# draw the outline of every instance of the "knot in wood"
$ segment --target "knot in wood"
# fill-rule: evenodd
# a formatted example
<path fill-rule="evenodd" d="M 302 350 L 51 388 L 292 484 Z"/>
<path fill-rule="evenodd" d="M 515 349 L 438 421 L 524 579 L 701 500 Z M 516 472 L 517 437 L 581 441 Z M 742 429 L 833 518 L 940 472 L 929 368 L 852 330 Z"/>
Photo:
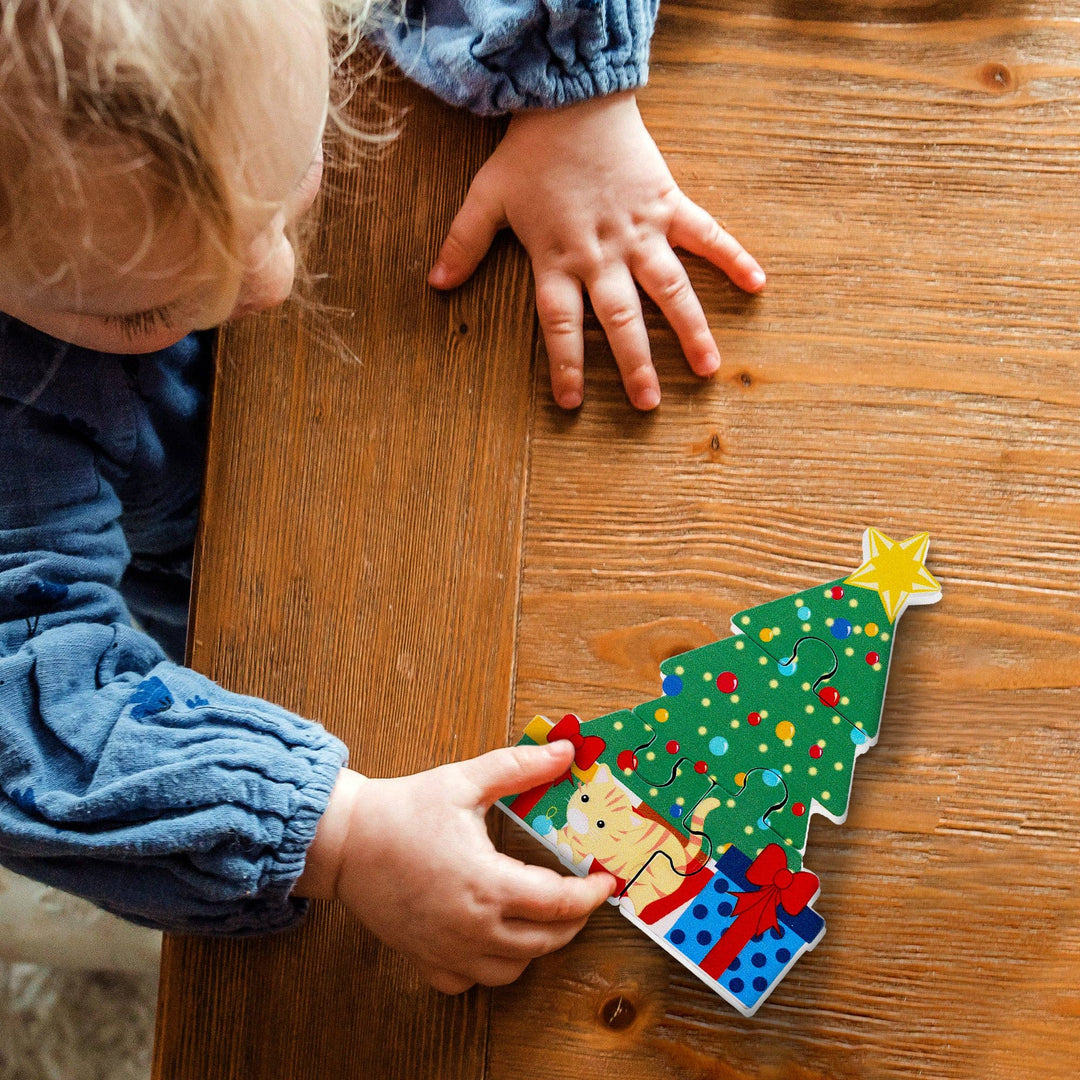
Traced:
<path fill-rule="evenodd" d="M 636 1010 L 632 1002 L 622 995 L 617 995 L 603 1002 L 599 1011 L 599 1018 L 604 1025 L 613 1030 L 623 1030 L 629 1027 L 636 1018 Z"/>
<path fill-rule="evenodd" d="M 1010 70 L 1005 64 L 998 62 L 988 62 L 980 69 L 980 80 L 991 91 L 997 93 L 1005 93 L 1015 88 L 1015 78 Z"/>

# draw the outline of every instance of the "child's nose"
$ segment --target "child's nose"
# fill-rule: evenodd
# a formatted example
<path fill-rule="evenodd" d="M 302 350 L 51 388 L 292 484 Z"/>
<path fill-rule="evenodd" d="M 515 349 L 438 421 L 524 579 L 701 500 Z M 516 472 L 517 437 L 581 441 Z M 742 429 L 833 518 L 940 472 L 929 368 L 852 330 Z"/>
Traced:
<path fill-rule="evenodd" d="M 253 250 L 252 259 L 242 281 L 238 298 L 230 317 L 236 318 L 246 314 L 279 306 L 288 298 L 292 291 L 295 273 L 295 253 L 283 230 L 283 224 L 275 223 L 268 237 L 259 245 L 263 250 Z"/>

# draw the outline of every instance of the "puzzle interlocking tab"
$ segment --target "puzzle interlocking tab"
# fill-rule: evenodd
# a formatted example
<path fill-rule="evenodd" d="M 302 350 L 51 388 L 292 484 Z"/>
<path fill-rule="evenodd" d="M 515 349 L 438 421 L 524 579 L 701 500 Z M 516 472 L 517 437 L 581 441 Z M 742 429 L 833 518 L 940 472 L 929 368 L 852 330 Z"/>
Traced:
<path fill-rule="evenodd" d="M 872 527 L 863 534 L 863 563 L 851 575 L 736 613 L 730 637 L 667 659 L 661 665 L 662 697 L 585 723 L 571 713 L 555 724 L 539 715 L 525 728 L 524 744 L 569 739 L 575 746 L 575 762 L 565 777 L 497 804 L 579 875 L 603 868 L 620 882 L 615 902 L 625 916 L 745 1015 L 753 1014 L 803 952 L 813 948 L 824 934 L 824 922 L 811 907 L 820 890 L 819 879 L 802 866 L 810 818 L 818 812 L 841 824 L 847 815 L 855 762 L 877 741 L 896 626 L 907 606 L 939 601 L 941 588 L 925 566 L 930 537 L 924 532 L 897 544 Z"/>

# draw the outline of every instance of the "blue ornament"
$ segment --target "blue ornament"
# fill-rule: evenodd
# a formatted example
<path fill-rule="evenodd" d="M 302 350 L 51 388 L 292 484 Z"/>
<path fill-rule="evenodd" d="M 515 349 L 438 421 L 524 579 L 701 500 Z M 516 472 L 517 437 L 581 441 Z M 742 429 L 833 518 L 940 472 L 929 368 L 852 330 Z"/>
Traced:
<path fill-rule="evenodd" d="M 851 622 L 847 619 L 842 617 L 834 620 L 830 629 L 832 636 L 838 640 L 843 640 L 851 636 L 853 629 Z"/>
<path fill-rule="evenodd" d="M 709 743 L 709 752 L 718 757 L 727 753 L 729 745 L 726 739 L 721 736 L 716 736 L 711 739 Z"/>
<path fill-rule="evenodd" d="M 811 610 L 807 606 L 803 606 L 798 609 L 797 614 L 798 618 L 804 621 L 810 618 L 811 614 Z"/>
<path fill-rule="evenodd" d="M 671 674 L 664 677 L 662 683 L 662 690 L 665 695 L 670 696 L 678 695 L 683 690 L 683 680 L 677 675 Z"/>
<path fill-rule="evenodd" d="M 545 815 L 537 815 L 531 823 L 532 828 L 540 835 L 545 835 L 554 829 L 553 823 L 550 818 Z"/>
<path fill-rule="evenodd" d="M 797 671 L 797 662 L 795 657 L 790 657 L 778 662 L 778 669 L 781 674 L 785 676 L 791 676 Z"/>

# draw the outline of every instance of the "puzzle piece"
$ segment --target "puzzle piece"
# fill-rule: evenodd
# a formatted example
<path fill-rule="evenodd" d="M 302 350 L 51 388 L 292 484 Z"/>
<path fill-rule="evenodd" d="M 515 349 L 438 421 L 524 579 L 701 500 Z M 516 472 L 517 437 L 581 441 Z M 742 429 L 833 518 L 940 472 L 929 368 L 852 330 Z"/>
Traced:
<path fill-rule="evenodd" d="M 554 725 L 538 716 L 526 729 L 525 742 L 569 738 L 575 747 L 575 762 L 563 777 L 501 803 L 579 875 L 602 865 L 620 879 L 622 912 L 746 1015 L 751 1015 L 802 951 L 814 947 L 824 924 L 809 906 L 818 890 L 817 878 L 801 869 L 810 816 L 819 810 L 837 822 L 846 816 L 855 762 L 877 737 L 895 624 L 907 605 L 939 600 L 941 589 L 925 569 L 926 534 L 896 544 L 874 530 L 866 530 L 863 563 L 852 575 L 736 614 L 735 635 L 662 662 L 663 696 L 584 724 L 570 714 Z"/>
<path fill-rule="evenodd" d="M 807 872 L 784 876 L 782 856 L 769 848 L 752 860 L 735 847 L 723 855 L 707 881 L 664 934 L 662 945 L 746 1016 L 752 1016 L 801 954 L 815 946 L 824 934 L 824 920 L 809 906 L 820 892 L 817 878 Z M 777 899 L 761 896 L 771 886 Z M 767 909 L 770 899 L 775 907 L 771 913 Z M 748 927 L 739 920 L 753 920 Z"/>
<path fill-rule="evenodd" d="M 924 532 L 897 544 L 872 527 L 863 534 L 863 564 L 849 576 L 735 614 L 731 628 L 753 640 L 780 665 L 789 664 L 795 643 L 811 637 L 836 656 L 837 670 L 821 681 L 819 665 L 804 665 L 802 651 L 796 661 L 802 681 L 811 681 L 813 691 L 826 706 L 834 709 L 865 734 L 871 746 L 878 738 L 895 626 L 908 605 L 934 603 L 941 597 L 940 587 L 924 566 L 930 538 Z"/>
<path fill-rule="evenodd" d="M 742 635 L 674 657 L 660 665 L 667 695 L 634 709 L 649 737 L 649 745 L 622 759 L 624 781 L 645 798 L 650 796 L 642 780 L 658 788 L 668 780 L 674 755 L 689 762 L 666 790 L 691 802 L 697 772 L 707 775 L 732 794 L 740 789 L 742 776 L 765 765 L 781 775 L 789 799 L 769 816 L 769 824 L 790 849 L 805 850 L 809 818 L 817 809 L 839 822 L 846 816 L 855 759 L 869 746 L 866 736 L 837 713 L 809 696 L 793 678 L 782 674 L 768 655 L 760 652 Z M 636 783 L 626 770 L 630 767 L 639 774 Z"/>

